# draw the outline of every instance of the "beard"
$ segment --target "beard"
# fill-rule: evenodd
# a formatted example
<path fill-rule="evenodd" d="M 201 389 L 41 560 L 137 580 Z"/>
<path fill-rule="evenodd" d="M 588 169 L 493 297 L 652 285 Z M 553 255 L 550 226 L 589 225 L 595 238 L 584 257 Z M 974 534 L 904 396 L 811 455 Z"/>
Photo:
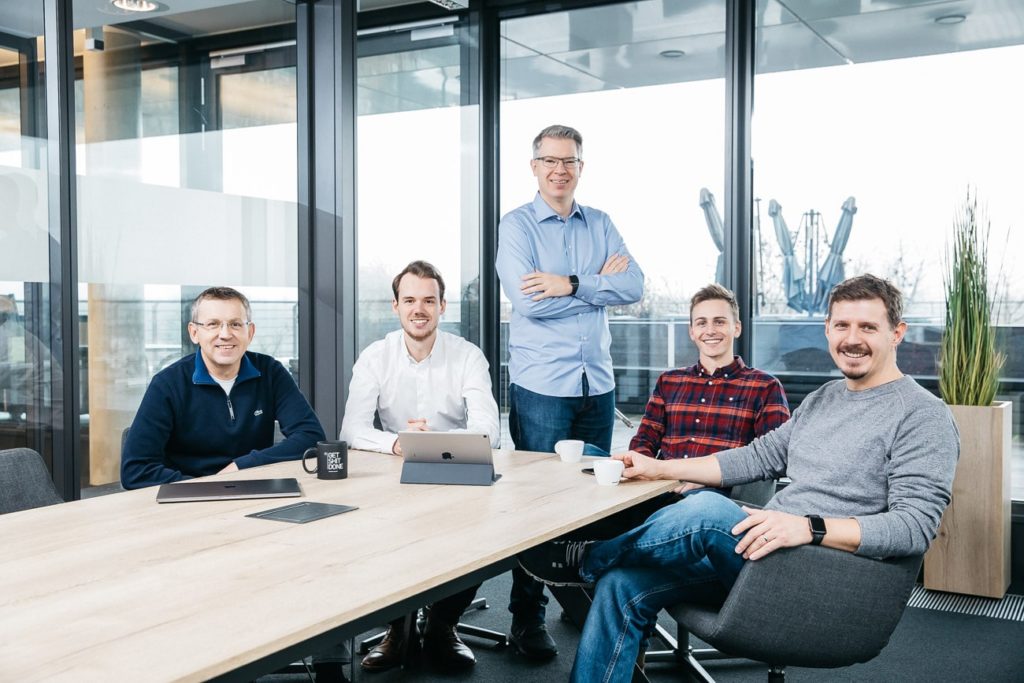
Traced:
<path fill-rule="evenodd" d="M 869 358 L 871 356 L 870 349 L 865 346 L 845 346 L 837 349 L 837 354 L 841 359 L 845 353 L 863 354 L 862 360 Z M 839 369 L 846 379 L 859 380 L 866 376 L 869 372 L 869 368 L 854 370 L 849 370 L 843 369 L 840 365 Z"/>

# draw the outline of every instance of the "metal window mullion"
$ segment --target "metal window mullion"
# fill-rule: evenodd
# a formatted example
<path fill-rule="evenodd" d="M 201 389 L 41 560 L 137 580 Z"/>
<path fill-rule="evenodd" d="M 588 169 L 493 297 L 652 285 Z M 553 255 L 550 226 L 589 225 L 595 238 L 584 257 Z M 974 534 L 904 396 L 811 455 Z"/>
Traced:
<path fill-rule="evenodd" d="M 753 277 L 752 243 L 753 217 L 753 165 L 751 155 L 751 120 L 753 103 L 755 3 L 744 0 L 726 0 L 726 116 L 727 122 L 725 160 L 725 229 L 724 240 L 725 266 L 725 284 L 735 292 L 740 308 L 740 322 L 747 332 L 737 340 L 737 353 L 752 363 Z"/>
<path fill-rule="evenodd" d="M 53 475 L 56 486 L 66 500 L 80 498 L 80 406 L 79 337 L 77 285 L 75 135 L 74 118 L 74 75 L 71 0 L 43 0 L 44 30 L 47 160 L 50 310 L 49 347 L 53 360 L 50 376 L 53 438 Z"/>
<path fill-rule="evenodd" d="M 499 403 L 501 386 L 500 307 L 499 281 L 495 266 L 498 237 L 500 170 L 499 145 L 500 105 L 500 21 L 497 11 L 486 5 L 483 9 L 473 12 L 473 21 L 476 25 L 479 46 L 477 72 L 478 76 L 480 121 L 480 248 L 480 345 L 490 366 L 492 390 Z"/>

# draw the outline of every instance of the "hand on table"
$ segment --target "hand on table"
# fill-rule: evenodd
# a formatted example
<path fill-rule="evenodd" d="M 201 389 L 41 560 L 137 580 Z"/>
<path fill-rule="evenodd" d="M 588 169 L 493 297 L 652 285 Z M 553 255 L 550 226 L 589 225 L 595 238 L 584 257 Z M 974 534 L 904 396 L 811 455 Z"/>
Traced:
<path fill-rule="evenodd" d="M 660 468 L 660 461 L 635 451 L 628 451 L 623 453 L 614 454 L 610 456 L 613 459 L 622 461 L 625 466 L 622 476 L 627 479 L 631 479 L 654 480 L 659 478 Z"/>

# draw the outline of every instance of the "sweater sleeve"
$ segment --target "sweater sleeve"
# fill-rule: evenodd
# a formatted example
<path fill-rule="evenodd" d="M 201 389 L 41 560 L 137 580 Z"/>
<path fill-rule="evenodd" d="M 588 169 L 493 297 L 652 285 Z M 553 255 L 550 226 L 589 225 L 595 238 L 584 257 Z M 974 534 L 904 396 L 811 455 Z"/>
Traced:
<path fill-rule="evenodd" d="M 161 379 L 155 378 L 148 387 L 131 426 L 123 448 L 121 464 L 121 485 L 130 490 L 159 484 L 168 483 L 190 478 L 179 471 L 166 466 L 166 448 L 174 428 L 174 412 L 173 400 L 168 388 Z"/>
<path fill-rule="evenodd" d="M 802 413 L 803 403 L 793 414 L 792 418 L 777 428 L 757 438 L 746 446 L 719 452 L 717 456 L 722 474 L 722 487 L 728 487 L 751 482 L 778 478 L 785 476 L 788 463 L 788 452 L 790 439 Z"/>
<path fill-rule="evenodd" d="M 240 470 L 276 462 L 299 459 L 305 450 L 326 438 L 319 420 L 291 377 L 279 361 L 273 360 L 267 370 L 271 377 L 276 419 L 285 438 L 280 442 L 265 449 L 255 450 L 234 460 Z"/>
<path fill-rule="evenodd" d="M 951 499 L 952 483 L 959 454 L 959 433 L 948 407 L 937 401 L 924 405 L 911 407 L 897 429 L 887 470 L 888 492 L 888 511 L 876 514 L 855 517 L 861 528 L 861 543 L 856 553 L 867 557 L 889 557 L 924 554 L 937 533 L 942 514 Z"/>

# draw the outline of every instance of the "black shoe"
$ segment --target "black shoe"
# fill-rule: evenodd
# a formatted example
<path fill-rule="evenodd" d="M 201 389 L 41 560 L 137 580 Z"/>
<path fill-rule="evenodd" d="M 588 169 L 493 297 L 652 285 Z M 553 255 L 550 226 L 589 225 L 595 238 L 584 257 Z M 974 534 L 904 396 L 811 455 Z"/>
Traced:
<path fill-rule="evenodd" d="M 403 636 L 400 628 L 389 626 L 382 641 L 371 649 L 361 662 L 361 667 L 365 670 L 375 672 L 385 671 L 398 666 L 402 665 Z"/>
<path fill-rule="evenodd" d="M 517 557 L 520 567 L 530 576 L 549 585 L 589 587 L 594 583 L 583 580 L 579 573 L 587 547 L 594 541 L 555 540 L 520 553 Z"/>
<path fill-rule="evenodd" d="M 315 662 L 313 665 L 316 683 L 349 683 L 345 673 L 345 664 L 341 662 Z"/>
<path fill-rule="evenodd" d="M 423 638 L 423 650 L 427 657 L 436 665 L 444 669 L 453 670 L 463 669 L 471 667 L 476 663 L 476 658 L 471 649 L 462 641 L 457 632 L 455 626 L 447 625 L 434 625 L 428 621 Z"/>
<path fill-rule="evenodd" d="M 526 627 L 520 627 L 513 623 L 509 641 L 518 653 L 530 659 L 537 660 L 549 660 L 558 654 L 557 646 L 547 631 L 546 626 L 542 623 Z"/>

